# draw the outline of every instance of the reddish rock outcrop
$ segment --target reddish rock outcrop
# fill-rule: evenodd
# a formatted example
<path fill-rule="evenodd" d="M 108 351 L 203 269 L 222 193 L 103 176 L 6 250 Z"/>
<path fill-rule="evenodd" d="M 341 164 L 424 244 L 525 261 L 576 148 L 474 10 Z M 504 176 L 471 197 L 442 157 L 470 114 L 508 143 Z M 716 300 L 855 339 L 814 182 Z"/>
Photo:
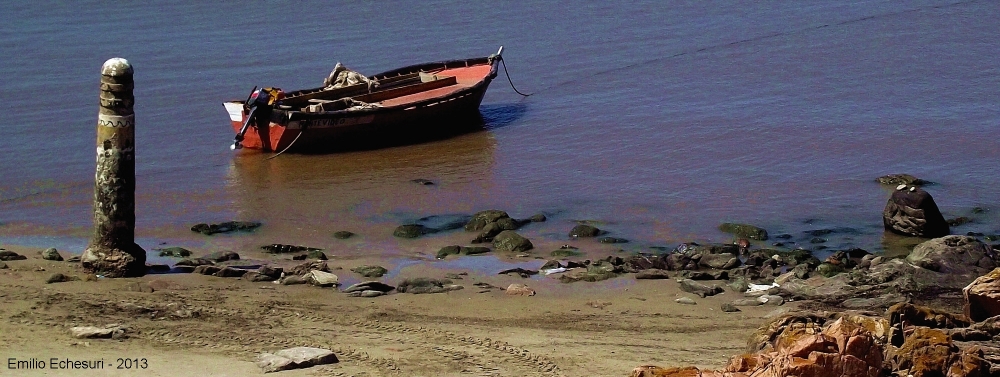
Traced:
<path fill-rule="evenodd" d="M 981 321 L 994 316 L 1000 315 L 1000 267 L 991 272 L 978 278 L 963 289 L 963 294 L 965 301 L 964 310 L 964 314 L 974 321 Z"/>

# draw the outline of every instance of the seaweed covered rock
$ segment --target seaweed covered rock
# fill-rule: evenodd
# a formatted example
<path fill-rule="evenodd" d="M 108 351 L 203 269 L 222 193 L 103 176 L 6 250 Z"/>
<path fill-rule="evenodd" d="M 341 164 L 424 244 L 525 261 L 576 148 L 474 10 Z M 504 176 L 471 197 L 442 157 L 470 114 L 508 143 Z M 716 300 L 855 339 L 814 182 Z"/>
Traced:
<path fill-rule="evenodd" d="M 498 251 L 517 252 L 526 251 L 532 249 L 533 247 L 532 243 L 526 238 L 510 230 L 506 230 L 501 232 L 495 236 L 493 242 L 494 248 Z"/>
<path fill-rule="evenodd" d="M 159 256 L 164 257 L 173 257 L 186 258 L 192 255 L 192 253 L 190 250 L 180 247 L 166 247 L 168 248 L 155 249 L 153 250 L 159 251 Z"/>
<path fill-rule="evenodd" d="M 559 280 L 564 283 L 570 283 L 579 281 L 592 282 L 600 281 L 610 279 L 619 276 L 619 271 L 613 264 L 601 261 L 601 263 L 596 263 L 588 265 L 582 269 L 575 269 L 559 276 Z"/>
<path fill-rule="evenodd" d="M 595 237 L 602 234 L 602 230 L 596 227 L 589 225 L 584 224 L 580 224 L 573 227 L 570 231 L 568 235 L 573 238 L 588 237 Z"/>
<path fill-rule="evenodd" d="M 721 223 L 718 230 L 741 237 L 757 240 L 768 240 L 768 234 L 765 229 L 750 224 L 732 223 Z"/>
<path fill-rule="evenodd" d="M 350 270 L 361 275 L 365 277 L 374 278 L 380 277 L 386 274 L 388 271 L 387 269 L 381 266 L 375 265 L 361 265 Z"/>
<path fill-rule="evenodd" d="M 229 221 L 224 223 L 210 224 L 202 223 L 192 226 L 191 230 L 202 234 L 209 235 L 220 233 L 227 233 L 241 231 L 251 231 L 261 226 L 262 224 L 258 222 L 244 221 Z"/>
<path fill-rule="evenodd" d="M 921 179 L 909 174 L 887 174 L 889 175 L 882 176 L 876 179 L 877 182 L 884 185 L 895 187 L 899 185 L 920 186 L 928 184 L 929 182 Z"/>
<path fill-rule="evenodd" d="M 338 231 L 333 234 L 334 238 L 341 239 L 346 239 L 350 238 L 356 234 L 354 233 L 349 231 L 345 231 L 341 230 L 343 231 Z"/>
<path fill-rule="evenodd" d="M 304 252 L 317 251 L 321 249 L 297 245 L 277 244 L 272 244 L 270 245 L 261 246 L 261 249 L 268 253 L 277 254 L 297 253 Z"/>
<path fill-rule="evenodd" d="M 464 229 L 469 232 L 476 231 L 481 231 L 487 224 L 496 222 L 501 219 L 510 217 L 505 211 L 499 210 L 494 210 L 486 210 L 475 213 L 465 226 Z"/>
<path fill-rule="evenodd" d="M 405 224 L 397 227 L 393 232 L 393 236 L 401 238 L 417 238 L 424 235 L 433 233 L 437 232 L 437 229 L 430 228 L 420 224 Z"/>

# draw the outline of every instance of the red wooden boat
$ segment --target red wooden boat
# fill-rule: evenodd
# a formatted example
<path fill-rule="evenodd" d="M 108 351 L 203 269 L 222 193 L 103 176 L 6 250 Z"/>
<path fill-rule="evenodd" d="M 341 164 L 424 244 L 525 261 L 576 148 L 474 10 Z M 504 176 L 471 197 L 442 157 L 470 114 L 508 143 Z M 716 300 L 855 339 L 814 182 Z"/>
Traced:
<path fill-rule="evenodd" d="M 250 148 L 264 151 L 318 153 L 412 143 L 451 135 L 482 125 L 479 106 L 492 79 L 496 77 L 503 47 L 496 54 L 484 57 L 413 65 L 361 78 L 375 85 L 363 82 L 334 88 L 324 87 L 287 92 L 274 88 L 255 89 L 246 101 L 224 102 L 237 138 L 232 148 Z"/>

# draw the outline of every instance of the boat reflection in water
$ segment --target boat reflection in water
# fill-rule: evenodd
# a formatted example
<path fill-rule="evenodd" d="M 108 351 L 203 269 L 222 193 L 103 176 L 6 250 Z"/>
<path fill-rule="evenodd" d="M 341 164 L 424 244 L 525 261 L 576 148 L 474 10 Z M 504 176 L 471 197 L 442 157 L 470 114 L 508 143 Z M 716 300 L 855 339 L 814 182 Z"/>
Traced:
<path fill-rule="evenodd" d="M 227 185 L 239 218 L 257 220 L 266 224 L 253 237 L 266 242 L 299 242 L 322 247 L 332 242 L 332 232 L 346 230 L 362 235 L 366 242 L 391 241 L 392 229 L 404 222 L 431 214 L 470 213 L 478 209 L 492 190 L 492 175 L 496 142 L 492 133 L 481 130 L 451 138 L 427 143 L 375 150 L 323 155 L 284 154 L 271 159 L 268 154 L 242 153 L 234 156 Z"/>

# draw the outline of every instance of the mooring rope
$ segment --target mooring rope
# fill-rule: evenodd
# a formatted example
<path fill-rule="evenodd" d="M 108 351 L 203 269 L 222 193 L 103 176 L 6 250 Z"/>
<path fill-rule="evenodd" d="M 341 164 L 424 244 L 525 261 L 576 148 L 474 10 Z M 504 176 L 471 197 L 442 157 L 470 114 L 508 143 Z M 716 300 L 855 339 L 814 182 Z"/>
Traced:
<path fill-rule="evenodd" d="M 521 92 L 516 88 L 512 82 L 506 67 L 505 62 L 502 56 L 500 56 L 499 59 L 501 62 L 503 66 L 505 74 L 513 90 L 517 93 L 523 96 L 529 96 L 533 94 L 526 94 Z"/>
<path fill-rule="evenodd" d="M 300 129 L 300 131 L 298 134 L 288 146 L 281 151 L 274 155 L 267 158 L 266 160 L 270 160 L 275 158 L 279 156 L 291 148 L 299 138 L 304 132 L 304 129 Z"/>

